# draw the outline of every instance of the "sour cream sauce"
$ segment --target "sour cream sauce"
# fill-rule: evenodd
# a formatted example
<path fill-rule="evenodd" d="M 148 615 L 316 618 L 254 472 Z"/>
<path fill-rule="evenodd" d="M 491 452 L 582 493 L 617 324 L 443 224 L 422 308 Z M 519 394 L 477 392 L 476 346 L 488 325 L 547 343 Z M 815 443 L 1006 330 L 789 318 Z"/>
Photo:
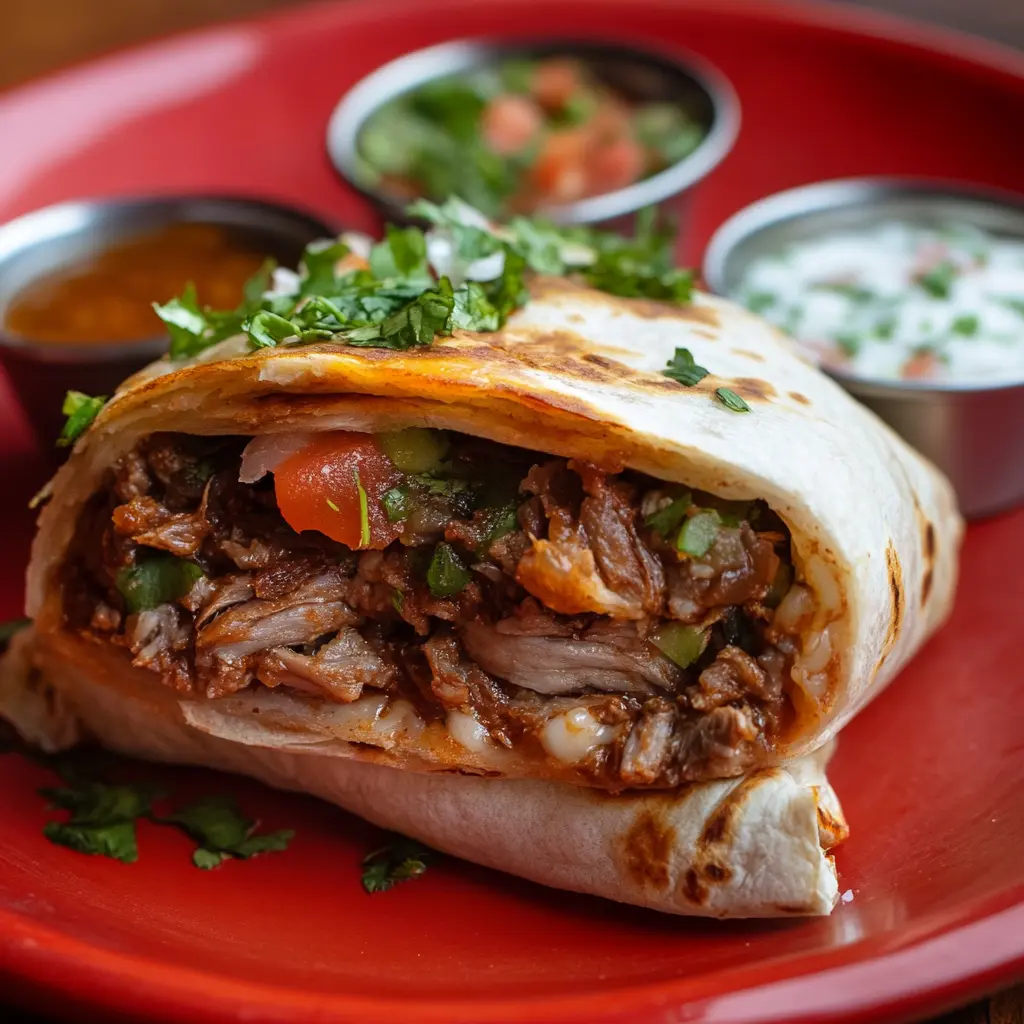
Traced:
<path fill-rule="evenodd" d="M 736 297 L 740 302 L 791 334 L 813 357 L 830 369 L 869 379 L 961 381 L 980 386 L 1024 379 L 1024 241 L 999 238 L 962 223 L 931 228 L 895 221 L 877 226 L 835 233 L 796 242 L 780 252 L 758 258 L 748 265 Z"/>

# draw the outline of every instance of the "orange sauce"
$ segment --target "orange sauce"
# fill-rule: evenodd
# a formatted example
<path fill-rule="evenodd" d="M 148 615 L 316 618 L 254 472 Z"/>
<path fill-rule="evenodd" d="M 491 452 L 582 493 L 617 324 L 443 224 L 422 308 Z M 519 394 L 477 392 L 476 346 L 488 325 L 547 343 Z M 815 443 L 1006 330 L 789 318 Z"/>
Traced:
<path fill-rule="evenodd" d="M 10 332 L 36 341 L 98 343 L 117 341 L 136 341 L 159 336 L 166 330 L 152 309 L 152 302 L 164 303 L 182 292 L 188 282 L 194 282 L 200 304 L 220 309 L 234 308 L 241 301 L 244 282 L 262 265 L 266 255 L 251 250 L 224 228 L 210 224 L 179 223 L 91 254 L 31 283 L 13 298 L 6 312 L 4 327 Z"/>

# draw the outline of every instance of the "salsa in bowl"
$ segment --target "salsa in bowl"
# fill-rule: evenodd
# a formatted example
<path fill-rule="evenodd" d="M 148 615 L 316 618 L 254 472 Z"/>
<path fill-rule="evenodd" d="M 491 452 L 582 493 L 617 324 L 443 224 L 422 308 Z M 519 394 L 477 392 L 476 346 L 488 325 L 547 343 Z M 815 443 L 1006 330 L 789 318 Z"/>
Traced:
<path fill-rule="evenodd" d="M 590 223 L 614 219 L 676 196 L 707 174 L 730 149 L 738 127 L 738 104 L 729 84 L 715 71 L 693 57 L 680 58 L 607 44 L 459 41 L 412 53 L 377 69 L 342 98 L 328 126 L 328 150 L 335 167 L 389 217 L 400 218 L 411 199 L 458 196 L 494 219 L 541 213 L 560 223 Z"/>

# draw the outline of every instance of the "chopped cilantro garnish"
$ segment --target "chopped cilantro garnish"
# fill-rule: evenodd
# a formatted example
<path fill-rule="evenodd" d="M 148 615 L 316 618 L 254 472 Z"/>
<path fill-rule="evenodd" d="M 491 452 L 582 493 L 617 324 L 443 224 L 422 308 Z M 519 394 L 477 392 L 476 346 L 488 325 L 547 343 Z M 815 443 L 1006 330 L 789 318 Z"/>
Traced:
<path fill-rule="evenodd" d="M 193 562 L 187 561 L 168 554 L 161 553 L 150 556 L 120 570 L 116 579 L 117 588 L 124 598 L 128 612 L 135 613 L 156 607 L 161 604 L 177 600 L 187 594 L 195 582 L 204 575 L 202 568 Z"/>
<path fill-rule="evenodd" d="M 389 522 L 400 522 L 408 518 L 411 510 L 407 489 L 400 487 L 390 488 L 382 497 L 381 503 Z"/>
<path fill-rule="evenodd" d="M 398 836 L 394 842 L 367 855 L 362 862 L 362 883 L 366 892 L 370 894 L 387 891 L 396 884 L 419 877 L 426 871 L 429 858 L 433 855 L 433 851 L 413 840 Z"/>
<path fill-rule="evenodd" d="M 87 429 L 103 407 L 106 401 L 106 396 L 89 396 L 81 392 L 71 390 L 66 393 L 62 410 L 67 419 L 57 442 L 58 446 L 66 446 L 71 444 Z"/>
<path fill-rule="evenodd" d="M 852 357 L 857 355 L 860 350 L 863 340 L 861 336 L 851 331 L 841 331 L 836 334 L 834 339 L 836 344 L 843 352 Z"/>
<path fill-rule="evenodd" d="M 967 314 L 956 317 L 951 324 L 951 329 L 953 333 L 968 337 L 974 336 L 978 331 L 980 324 L 978 316 L 974 314 Z"/>
<path fill-rule="evenodd" d="M 716 389 L 715 394 L 718 400 L 726 407 L 735 412 L 750 412 L 751 409 L 747 402 L 733 390 L 726 387 L 721 387 Z"/>
<path fill-rule="evenodd" d="M 706 368 L 697 364 L 688 348 L 677 348 L 662 374 L 686 386 L 694 386 L 706 377 L 709 372 Z"/>
<path fill-rule="evenodd" d="M 948 298 L 954 281 L 958 275 L 958 268 L 950 261 L 946 260 L 937 264 L 927 272 L 917 277 L 917 283 L 932 296 L 938 298 Z"/>
<path fill-rule="evenodd" d="M 354 469 L 353 473 L 358 495 L 360 518 L 360 548 L 365 548 L 369 546 L 371 538 L 367 494 L 361 483 L 358 469 Z"/>
<path fill-rule="evenodd" d="M 426 574 L 427 583 L 433 596 L 441 598 L 453 597 L 462 591 L 469 582 L 471 575 L 451 545 L 442 541 L 436 547 Z"/>

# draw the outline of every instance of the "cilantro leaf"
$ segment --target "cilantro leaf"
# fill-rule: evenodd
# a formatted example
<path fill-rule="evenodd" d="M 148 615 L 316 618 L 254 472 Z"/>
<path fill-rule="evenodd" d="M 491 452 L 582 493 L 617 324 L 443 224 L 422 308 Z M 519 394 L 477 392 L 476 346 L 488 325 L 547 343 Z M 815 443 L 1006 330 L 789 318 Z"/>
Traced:
<path fill-rule="evenodd" d="M 330 294 L 338 278 L 335 270 L 336 264 L 350 252 L 349 246 L 342 241 L 319 240 L 308 245 L 304 251 L 301 263 L 305 271 L 305 276 L 300 284 L 300 296 Z"/>
<path fill-rule="evenodd" d="M 476 331 L 494 331 L 498 329 L 502 320 L 498 310 L 488 298 L 483 286 L 477 282 L 469 281 L 454 292 L 454 304 L 451 316 L 451 327 Z"/>
<path fill-rule="evenodd" d="M 77 781 L 64 786 L 40 788 L 39 792 L 50 801 L 52 807 L 71 812 L 67 822 L 50 821 L 43 828 L 44 835 L 53 842 L 86 854 L 107 856 L 130 864 L 138 859 L 136 821 L 150 813 L 152 802 L 165 795 L 149 784 L 127 785 L 110 785 L 95 781 Z"/>
<path fill-rule="evenodd" d="M 471 574 L 450 544 L 441 541 L 436 547 L 426 575 L 429 588 L 433 596 L 443 598 L 452 597 L 461 592 L 470 581 Z"/>
<path fill-rule="evenodd" d="M 163 305 L 154 302 L 152 305 L 155 313 L 165 325 L 170 336 L 170 358 L 177 359 L 193 355 L 204 347 L 203 339 L 209 325 L 206 317 L 200 308 L 194 283 L 189 281 L 181 296 L 172 299 Z"/>
<path fill-rule="evenodd" d="M 160 822 L 178 826 L 197 842 L 198 848 L 193 855 L 193 864 L 207 870 L 217 866 L 229 857 L 247 859 L 263 853 L 284 851 L 295 834 L 293 829 L 260 834 L 256 832 L 258 825 L 243 815 L 233 797 L 213 795 L 203 798 L 159 820 Z"/>
<path fill-rule="evenodd" d="M 688 387 L 694 386 L 706 377 L 709 372 L 706 368 L 696 363 L 692 354 L 687 348 L 677 348 L 662 374 Z"/>
<path fill-rule="evenodd" d="M 367 855 L 363 861 L 362 883 L 366 893 L 371 894 L 387 891 L 399 883 L 420 877 L 426 870 L 434 851 L 406 837 L 397 837 L 394 842 Z"/>
<path fill-rule="evenodd" d="M 426 242 L 423 231 L 415 227 L 399 228 L 393 225 L 388 225 L 386 231 L 386 239 L 373 247 L 369 258 L 370 270 L 375 277 L 382 280 L 393 278 L 423 280 L 433 283 L 427 264 Z"/>
<path fill-rule="evenodd" d="M 129 613 L 137 613 L 180 598 L 187 594 L 197 580 L 204 575 L 202 568 L 195 563 L 167 554 L 160 554 L 150 556 L 120 570 L 116 578 L 116 587 L 124 598 Z"/>
<path fill-rule="evenodd" d="M 454 293 L 450 281 L 442 276 L 436 288 L 424 292 L 379 323 L 347 330 L 343 335 L 350 345 L 365 347 L 378 347 L 402 350 L 431 343 L 436 334 L 449 334 L 448 322 L 455 305 Z"/>
<path fill-rule="evenodd" d="M 81 392 L 68 390 L 61 410 L 67 419 L 57 442 L 58 446 L 67 446 L 73 443 L 91 424 L 106 402 L 106 396 L 89 396 Z"/>

